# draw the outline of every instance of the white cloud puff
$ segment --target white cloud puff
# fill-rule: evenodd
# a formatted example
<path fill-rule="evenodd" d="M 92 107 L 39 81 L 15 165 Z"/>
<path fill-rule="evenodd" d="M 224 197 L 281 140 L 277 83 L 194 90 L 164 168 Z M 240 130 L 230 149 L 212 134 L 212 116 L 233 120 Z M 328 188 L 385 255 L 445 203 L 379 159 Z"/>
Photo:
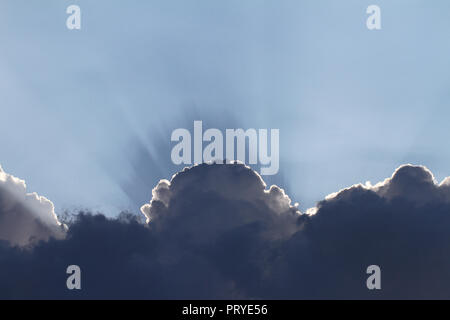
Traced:
<path fill-rule="evenodd" d="M 13 245 L 22 246 L 26 246 L 37 242 L 41 240 L 47 240 L 51 237 L 60 238 L 64 238 L 65 226 L 59 222 L 54 210 L 54 206 L 52 202 L 46 198 L 35 193 L 27 193 L 25 181 L 6 173 L 0 166 L 0 240 L 5 240 Z"/>

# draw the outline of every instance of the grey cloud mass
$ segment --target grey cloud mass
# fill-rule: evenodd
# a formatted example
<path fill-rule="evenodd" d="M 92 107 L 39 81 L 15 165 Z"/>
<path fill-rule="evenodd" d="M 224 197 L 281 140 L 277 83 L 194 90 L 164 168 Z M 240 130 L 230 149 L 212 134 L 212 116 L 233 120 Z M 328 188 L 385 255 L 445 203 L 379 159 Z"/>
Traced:
<path fill-rule="evenodd" d="M 266 185 L 262 179 L 255 171 L 241 164 L 223 165 L 202 164 L 191 168 L 187 168 L 175 175 L 170 182 L 162 179 L 153 190 L 151 203 L 143 206 L 141 210 L 152 228 L 160 229 L 175 234 L 179 232 L 203 242 L 211 241 L 226 232 L 254 223 L 267 227 L 266 235 L 271 238 L 284 238 L 293 234 L 298 228 L 296 223 L 300 213 L 296 207 L 291 204 L 291 199 L 278 186 L 273 186 L 266 190 Z"/>
<path fill-rule="evenodd" d="M 123 214 L 113 219 L 81 212 L 71 224 L 64 239 L 51 238 L 37 243 L 29 250 L 24 250 L 6 241 L 0 243 L 0 298 L 39 298 L 86 299 L 104 298 L 172 299 L 263 298 L 270 299 L 355 298 L 362 299 L 395 298 L 450 298 L 450 212 L 450 183 L 448 178 L 438 185 L 429 169 L 421 166 L 406 165 L 397 169 L 391 177 L 378 184 L 358 184 L 330 195 L 309 212 L 315 214 L 301 214 L 283 190 L 275 186 L 267 188 L 260 176 L 251 169 L 241 164 L 227 165 L 203 164 L 182 170 L 169 180 L 161 180 L 152 192 L 152 200 L 141 208 L 149 223 L 142 223 L 134 214 Z M 78 264 L 82 270 L 83 290 L 70 292 L 65 286 L 65 268 L 71 264 Z M 382 272 L 382 291 L 369 291 L 366 287 L 366 267 L 373 264 L 380 265 Z"/>

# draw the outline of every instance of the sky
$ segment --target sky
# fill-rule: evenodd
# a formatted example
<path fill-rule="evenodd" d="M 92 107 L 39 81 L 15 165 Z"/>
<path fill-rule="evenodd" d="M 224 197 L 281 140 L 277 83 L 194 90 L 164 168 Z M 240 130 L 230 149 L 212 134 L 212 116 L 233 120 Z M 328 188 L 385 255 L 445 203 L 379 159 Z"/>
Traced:
<path fill-rule="evenodd" d="M 265 179 L 268 184 L 275 183 L 286 190 L 302 210 L 311 207 L 328 194 L 359 182 L 383 180 L 402 164 L 409 163 L 428 166 L 438 181 L 449 175 L 450 150 L 446 146 L 448 136 L 450 48 L 448 40 L 450 2 L 443 0 L 433 1 L 433 6 L 418 0 L 373 1 L 347 0 L 281 1 L 261 0 L 235 1 L 178 0 L 166 1 L 39 1 L 9 0 L 0 2 L 0 107 L 2 118 L 0 129 L 0 163 L 5 171 L 26 179 L 28 190 L 44 195 L 54 203 L 58 212 L 83 208 L 114 215 L 123 210 L 138 211 L 139 207 L 151 199 L 151 191 L 161 179 L 168 179 L 181 169 L 170 162 L 171 132 L 178 127 L 192 130 L 194 120 L 202 120 L 207 128 L 276 128 L 280 130 L 280 173 Z M 372 4 L 381 6 L 382 30 L 371 31 L 366 28 L 366 7 Z M 82 30 L 68 30 L 66 8 L 72 4 L 80 5 L 82 15 Z"/>
<path fill-rule="evenodd" d="M 448 1 L 389 0 L 219 1 L 202 0 L 126 1 L 49 0 L 43 1 L 5 0 L 0 3 L 0 111 L 0 299 L 441 299 L 450 298 L 450 180 L 448 138 L 450 63 Z M 197 164 L 185 169 L 171 162 L 171 132 L 182 127 L 192 132 L 195 120 L 202 121 L 204 129 L 278 129 L 280 134 L 280 167 L 277 175 L 260 177 L 258 165 L 230 164 Z M 81 8 L 81 30 L 66 29 L 66 7 L 75 4 Z M 366 28 L 367 6 L 375 4 L 381 8 L 381 31 Z"/>

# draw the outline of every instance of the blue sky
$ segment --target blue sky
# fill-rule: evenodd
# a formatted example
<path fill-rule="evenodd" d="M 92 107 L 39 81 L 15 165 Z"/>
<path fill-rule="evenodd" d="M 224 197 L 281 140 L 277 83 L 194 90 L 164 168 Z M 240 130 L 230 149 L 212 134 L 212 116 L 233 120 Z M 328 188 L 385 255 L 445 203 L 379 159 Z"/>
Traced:
<path fill-rule="evenodd" d="M 447 147 L 449 107 L 450 63 L 449 20 L 450 2 L 442 0 L 430 2 L 413 0 L 375 1 L 346 0 L 294 1 L 231 0 L 225 1 L 190 0 L 186 1 L 40 1 L 8 0 L 0 2 L 0 107 L 2 118 L 0 129 L 0 163 L 6 171 L 26 179 L 29 189 L 51 198 L 58 210 L 86 207 L 111 213 L 138 206 L 124 189 L 133 185 L 133 179 L 142 169 L 152 173 L 145 176 L 148 190 L 140 191 L 150 199 L 151 189 L 160 178 L 169 178 L 176 171 L 170 161 L 170 133 L 175 128 L 192 126 L 194 120 L 204 120 L 206 127 L 280 128 L 280 176 L 267 179 L 285 187 L 292 198 L 305 209 L 330 193 L 352 184 L 369 180 L 375 182 L 386 178 L 402 163 L 423 164 L 430 168 L 439 180 L 450 174 L 450 151 Z M 369 31 L 366 27 L 366 7 L 372 4 L 380 5 L 382 12 L 382 31 Z M 71 4 L 80 5 L 82 12 L 82 30 L 67 31 L 65 9 Z M 154 159 L 150 164 L 139 160 L 143 150 Z"/>

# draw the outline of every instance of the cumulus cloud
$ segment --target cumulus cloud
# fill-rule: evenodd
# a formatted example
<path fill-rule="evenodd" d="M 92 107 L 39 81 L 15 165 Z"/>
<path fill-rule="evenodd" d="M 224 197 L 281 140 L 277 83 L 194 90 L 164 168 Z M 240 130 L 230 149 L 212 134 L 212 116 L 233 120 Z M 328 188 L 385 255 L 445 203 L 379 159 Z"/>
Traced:
<path fill-rule="evenodd" d="M 41 240 L 47 240 L 51 237 L 61 238 L 64 234 L 64 227 L 58 220 L 54 210 L 54 206 L 52 202 L 44 197 L 34 193 L 27 193 L 25 181 L 8 174 L 0 167 L 0 240 L 4 240 L 9 242 L 14 245 L 25 246 L 35 243 Z"/>
<path fill-rule="evenodd" d="M 373 191 L 380 197 L 384 199 L 391 200 L 398 198 L 405 199 L 412 203 L 419 205 L 434 202 L 446 202 L 450 201 L 450 177 L 446 177 L 439 185 L 430 170 L 423 166 L 409 165 L 403 165 L 396 169 L 392 176 L 373 186 L 369 181 L 364 184 L 358 184 L 327 196 L 325 200 L 331 200 L 335 198 L 341 198 L 351 197 L 352 192 L 361 189 Z"/>
<path fill-rule="evenodd" d="M 267 188 L 259 175 L 244 165 L 203 165 L 183 170 L 169 180 L 161 180 L 153 190 L 151 202 L 141 208 L 148 221 L 147 225 L 132 215 L 122 215 L 116 219 L 108 219 L 103 216 L 80 213 L 63 240 L 53 239 L 37 244 L 31 251 L 0 244 L 0 298 L 106 298 L 172 299 L 259 298 L 275 299 L 328 298 L 450 298 L 450 183 L 448 178 L 438 184 L 429 170 L 421 166 L 405 165 L 396 170 L 393 176 L 378 184 L 359 184 L 342 190 L 319 202 L 312 215 L 300 213 L 283 190 L 275 186 Z M 82 291 L 70 291 L 65 288 L 65 267 L 77 263 L 82 269 Z M 370 291 L 366 288 L 367 266 L 377 264 L 382 269 L 382 291 Z"/>
<path fill-rule="evenodd" d="M 298 228 L 297 221 L 300 213 L 296 206 L 291 205 L 291 200 L 279 186 L 272 186 L 267 190 L 266 185 L 257 172 L 242 164 L 237 163 L 228 165 L 210 164 L 204 164 L 185 169 L 173 176 L 171 181 L 161 180 L 152 192 L 153 197 L 150 203 L 143 206 L 141 210 L 152 228 L 170 231 L 171 235 L 182 234 L 187 238 L 203 242 L 215 239 L 224 233 L 247 224 L 258 224 L 264 227 L 266 236 L 272 238 L 284 238 L 293 234 Z"/>

